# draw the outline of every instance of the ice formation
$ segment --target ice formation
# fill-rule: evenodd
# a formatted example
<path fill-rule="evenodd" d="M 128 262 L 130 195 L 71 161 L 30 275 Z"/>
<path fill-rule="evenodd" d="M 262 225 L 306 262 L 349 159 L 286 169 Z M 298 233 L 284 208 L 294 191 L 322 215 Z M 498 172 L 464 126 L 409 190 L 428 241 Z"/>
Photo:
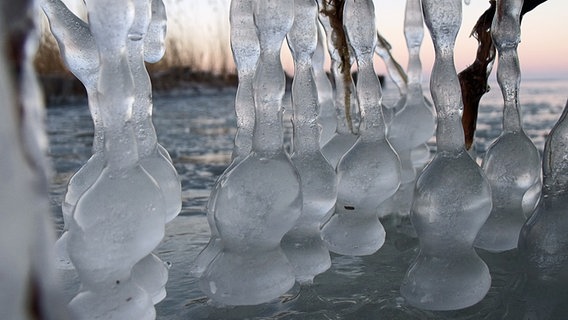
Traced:
<path fill-rule="evenodd" d="M 230 13 L 231 33 L 231 45 L 239 79 L 235 101 L 235 110 L 237 122 L 237 128 L 231 162 L 218 179 L 212 189 L 207 206 L 207 217 L 211 235 L 207 246 L 200 252 L 193 265 L 191 271 L 196 277 L 200 276 L 211 261 L 219 252 L 222 246 L 218 233 L 214 216 L 217 194 L 225 176 L 251 152 L 255 116 L 253 90 L 253 81 L 260 50 L 253 19 L 252 0 L 232 0 Z"/>
<path fill-rule="evenodd" d="M 333 4 L 326 0 L 318 0 L 319 16 L 319 20 L 326 34 L 327 46 L 331 59 L 331 71 L 335 86 L 334 89 L 334 102 L 336 113 L 336 129 L 335 133 L 321 149 L 322 153 L 333 167 L 336 168 L 341 158 L 354 143 L 357 138 L 351 117 L 351 111 L 356 105 L 353 92 L 354 86 L 349 67 L 353 60 L 349 52 L 350 52 L 342 27 L 337 26 L 334 15 L 339 14 L 339 10 Z"/>
<path fill-rule="evenodd" d="M 326 145 L 332 138 L 336 132 L 337 124 L 337 119 L 334 101 L 334 95 L 333 88 L 326 72 L 325 66 L 326 48 L 325 41 L 326 39 L 324 31 L 320 24 L 318 22 L 318 32 L 317 45 L 312 59 L 315 81 L 318 93 L 318 100 L 320 108 L 318 116 L 318 120 L 322 128 L 320 136 L 320 147 Z"/>
<path fill-rule="evenodd" d="M 358 66 L 357 98 L 361 114 L 361 124 L 356 142 L 341 159 L 337 167 L 338 191 L 335 211 L 328 222 L 322 227 L 322 237 L 332 252 L 347 255 L 369 255 L 375 252 L 383 245 L 385 238 L 385 231 L 378 219 L 377 208 L 380 204 L 395 193 L 400 183 L 400 164 L 399 159 L 386 138 L 386 128 L 382 114 L 381 99 L 381 87 L 373 66 L 373 58 L 377 39 L 376 35 L 374 6 L 372 1 L 357 1 L 349 0 L 345 2 L 343 22 L 346 34 L 355 54 Z"/>
<path fill-rule="evenodd" d="M 531 215 L 538 201 L 541 188 L 540 165 L 541 161 L 539 152 L 522 128 L 519 93 L 520 87 L 520 68 L 517 53 L 517 47 L 520 40 L 520 14 L 524 0 L 497 0 L 497 8 L 492 25 L 492 38 L 498 52 L 498 60 L 497 79 L 500 86 L 504 101 L 503 118 L 503 130 L 501 134 L 488 149 L 483 160 L 482 166 L 491 185 L 493 201 L 493 209 L 487 221 L 480 231 L 476 239 L 475 246 L 486 250 L 499 252 L 516 248 L 520 231 L 527 218 Z"/>
<path fill-rule="evenodd" d="M 295 284 L 294 270 L 280 247 L 281 238 L 293 227 L 301 212 L 302 198 L 298 174 L 283 148 L 282 100 L 285 87 L 284 74 L 280 60 L 280 50 L 283 40 L 293 24 L 294 4 L 285 0 L 255 0 L 253 4 L 254 19 L 260 46 L 260 56 L 253 83 L 253 93 L 255 105 L 255 119 L 251 153 L 219 181 L 220 185 L 217 191 L 213 214 L 222 248 L 200 277 L 200 287 L 211 298 L 221 303 L 231 305 L 254 305 L 274 299 L 288 291 Z"/>
<path fill-rule="evenodd" d="M 478 232 L 489 215 L 492 206 L 490 185 L 482 170 L 465 150 L 463 130 L 461 124 L 462 103 L 459 84 L 453 60 L 453 54 L 455 39 L 461 24 L 462 0 L 423 0 L 422 4 L 426 23 L 431 35 L 435 50 L 435 63 L 432 71 L 430 87 L 438 117 L 436 136 L 437 144 L 437 152 L 433 159 L 424 169 L 417 179 L 410 218 L 420 241 L 420 252 L 409 268 L 401 284 L 401 294 L 409 304 L 423 309 L 438 310 L 453 310 L 468 307 L 480 301 L 487 293 L 491 284 L 491 279 L 487 265 L 479 257 L 472 246 Z"/>
<path fill-rule="evenodd" d="M 568 163 L 566 155 L 568 151 L 567 143 L 568 139 L 568 100 L 564 111 L 546 139 L 542 165 L 543 182 L 541 198 L 535 211 L 522 228 L 518 245 L 520 254 L 526 266 L 526 270 L 530 281 L 540 283 L 549 288 L 559 288 L 565 292 L 568 284 L 568 236 L 566 232 L 568 228 L 568 216 L 566 208 L 568 201 Z"/>
<path fill-rule="evenodd" d="M 135 16 L 135 6 L 133 1 L 116 2 L 107 0 L 91 0 L 86 3 L 89 14 L 89 26 L 98 50 L 100 64 L 95 94 L 104 128 L 104 146 L 103 151 L 106 162 L 99 176 L 91 187 L 79 196 L 70 224 L 67 249 L 81 281 L 81 291 L 68 303 L 76 319 L 105 318 L 125 318 L 152 319 L 156 316 L 151 297 L 131 277 L 133 266 L 149 254 L 163 239 L 166 203 L 157 182 L 140 166 L 136 140 L 131 120 L 132 109 L 136 94 L 128 57 L 128 35 Z"/>
<path fill-rule="evenodd" d="M 422 147 L 432 137 L 435 127 L 435 116 L 432 108 L 428 105 L 424 96 L 421 83 L 422 77 L 422 68 L 420 58 L 420 49 L 423 38 L 423 17 L 420 0 L 407 0 L 406 5 L 404 32 L 409 52 L 407 94 L 405 103 L 394 115 L 388 130 L 388 139 L 399 156 L 401 163 L 401 186 L 395 195 L 386 201 L 380 209 L 380 215 L 395 212 L 404 215 L 409 215 L 416 174 L 414 164 L 412 160 L 412 153 L 414 149 Z"/>
<path fill-rule="evenodd" d="M 281 245 L 295 271 L 296 279 L 299 283 L 311 283 L 315 276 L 327 270 L 331 265 L 331 260 L 329 252 L 321 238 L 320 229 L 321 225 L 333 210 L 337 195 L 335 170 L 321 153 L 320 148 L 320 126 L 317 120 L 319 106 L 318 101 L 318 94 L 312 62 L 312 58 L 318 42 L 318 24 L 317 20 L 318 8 L 315 0 L 295 0 L 294 4 L 295 11 L 294 22 L 287 38 L 295 63 L 294 79 L 292 85 L 293 127 L 292 151 L 291 160 L 300 175 L 303 202 L 301 214 L 294 227 L 282 239 Z"/>

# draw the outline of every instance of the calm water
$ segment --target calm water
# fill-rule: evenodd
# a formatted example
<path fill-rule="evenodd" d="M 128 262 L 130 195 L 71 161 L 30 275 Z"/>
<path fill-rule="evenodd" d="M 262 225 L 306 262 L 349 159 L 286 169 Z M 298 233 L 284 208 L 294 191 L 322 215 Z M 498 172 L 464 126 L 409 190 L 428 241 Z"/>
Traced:
<path fill-rule="evenodd" d="M 183 196 L 183 208 L 181 214 L 166 227 L 166 236 L 156 252 L 163 260 L 172 262 L 166 299 L 156 306 L 159 319 L 521 319 L 529 314 L 545 310 L 548 302 L 554 301 L 554 297 L 525 287 L 522 269 L 516 251 L 494 254 L 478 251 L 489 266 L 492 274 L 492 286 L 486 298 L 478 304 L 464 310 L 448 312 L 429 312 L 416 309 L 405 304 L 398 291 L 400 283 L 408 266 L 417 253 L 418 240 L 411 236 L 412 227 L 408 221 L 391 217 L 383 221 L 387 230 L 387 240 L 384 247 L 375 254 L 367 257 L 352 257 L 332 255 L 332 268 L 316 278 L 314 285 L 306 288 L 295 287 L 288 294 L 272 302 L 252 307 L 221 307 L 212 302 L 199 290 L 197 280 L 189 275 L 190 264 L 207 242 L 209 235 L 205 214 L 205 207 L 211 187 L 228 164 L 235 131 L 233 105 L 235 88 L 215 89 L 203 89 L 179 92 L 155 97 L 154 121 L 161 144 L 169 151 L 182 180 Z M 50 145 L 50 154 L 54 170 L 50 191 L 52 211 L 58 234 L 62 230 L 61 203 L 68 179 L 90 158 L 93 132 L 90 116 L 85 104 L 49 107 L 47 122 Z M 524 80 L 521 94 L 524 128 L 538 148 L 542 150 L 545 138 L 565 105 L 568 94 L 568 80 Z M 481 102 L 476 143 L 477 150 L 481 155 L 501 130 L 501 96 L 497 84 L 492 84 L 493 89 Z M 78 279 L 72 270 L 61 274 L 66 296 L 70 299 L 78 290 Z M 553 318 L 563 319 L 567 311 L 565 307 L 554 314 Z M 386 87 L 385 94 L 390 95 L 394 89 Z"/>

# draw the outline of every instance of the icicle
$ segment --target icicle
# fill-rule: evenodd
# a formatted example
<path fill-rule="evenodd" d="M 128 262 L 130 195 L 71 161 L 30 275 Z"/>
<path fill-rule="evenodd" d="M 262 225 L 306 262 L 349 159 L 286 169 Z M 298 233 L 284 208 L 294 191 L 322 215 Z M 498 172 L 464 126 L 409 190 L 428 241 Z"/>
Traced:
<path fill-rule="evenodd" d="M 315 80 L 318 92 L 318 99 L 320 108 L 319 113 L 318 120 L 321 126 L 320 144 L 321 148 L 331 140 L 335 133 L 337 128 L 337 119 L 334 102 L 334 92 L 330 81 L 324 68 L 324 65 L 326 53 L 325 49 L 326 47 L 324 42 L 326 39 L 324 31 L 320 24 L 318 22 L 318 35 L 317 46 L 312 59 Z"/>
<path fill-rule="evenodd" d="M 378 210 L 381 216 L 391 213 L 397 213 L 403 215 L 409 215 L 416 175 L 412 154 L 415 148 L 423 148 L 424 144 L 432 137 L 435 127 L 435 117 L 434 112 L 424 96 L 422 86 L 422 67 L 420 59 L 420 49 L 423 38 L 423 17 L 420 0 L 407 0 L 404 29 L 409 54 L 408 71 L 407 96 L 404 104 L 396 113 L 391 121 L 388 133 L 388 139 L 399 156 L 402 165 L 401 178 L 401 185 L 397 193 Z"/>
<path fill-rule="evenodd" d="M 91 31 L 99 53 L 100 63 L 95 98 L 98 102 L 104 127 L 104 154 L 106 163 L 99 177 L 92 186 L 79 197 L 70 225 L 68 251 L 82 284 L 81 292 L 71 300 L 70 307 L 78 319 L 97 317 L 151 319 L 156 317 L 150 296 L 131 279 L 132 268 L 158 245 L 164 235 L 165 201 L 156 182 L 138 163 L 137 143 L 131 123 L 132 105 L 135 100 L 135 91 L 128 61 L 127 37 L 135 15 L 134 3 L 130 1 L 119 2 L 100 0 L 87 2 Z M 125 189 L 130 194 L 124 195 Z"/>
<path fill-rule="evenodd" d="M 517 54 L 517 46 L 520 41 L 520 14 L 523 4 L 523 0 L 498 0 L 496 11 L 492 26 L 492 37 L 498 53 L 499 62 L 497 76 L 504 100 L 503 119 L 503 130 L 501 134 L 487 150 L 482 165 L 491 185 L 494 206 L 491 214 L 478 235 L 475 243 L 476 247 L 498 252 L 517 248 L 519 233 L 527 217 L 531 215 L 538 201 L 541 187 L 540 168 L 540 155 L 536 147 L 523 131 L 521 122 L 519 94 L 520 84 L 520 69 Z"/>
<path fill-rule="evenodd" d="M 334 96 L 334 101 L 337 119 L 337 123 L 335 135 L 322 148 L 322 152 L 331 165 L 335 168 L 341 158 L 353 144 L 357 138 L 353 124 L 351 115 L 351 111 L 356 104 L 353 98 L 354 85 L 350 69 L 353 59 L 351 55 L 341 23 L 341 13 L 340 6 L 344 3 L 341 1 L 318 0 L 318 5 L 320 13 L 319 19 L 326 33 L 328 51 L 331 58 L 331 71 L 335 85 Z"/>
<path fill-rule="evenodd" d="M 568 215 L 566 209 L 568 201 L 568 150 L 566 142 L 568 141 L 568 100 L 564 111 L 546 139 L 543 156 L 542 168 L 543 180 L 542 195 L 535 211 L 522 228 L 518 245 L 520 254 L 526 266 L 526 271 L 528 275 L 529 283 L 547 288 L 547 294 L 555 290 L 562 290 L 566 295 L 566 288 L 568 284 L 568 228 Z M 560 304 L 566 301 L 559 301 Z"/>
<path fill-rule="evenodd" d="M 285 86 L 284 72 L 280 60 L 280 47 L 293 22 L 294 5 L 286 0 L 254 0 L 253 5 L 254 17 L 260 48 L 260 56 L 253 83 L 253 91 L 255 106 L 255 121 L 251 153 L 220 180 L 220 186 L 216 193 L 214 212 L 215 223 L 223 248 L 207 267 L 200 279 L 200 287 L 211 298 L 222 303 L 232 305 L 252 305 L 266 302 L 283 294 L 292 287 L 295 281 L 294 271 L 280 246 L 281 239 L 294 225 L 301 213 L 302 197 L 298 174 L 283 148 L 282 111 L 281 107 Z"/>
<path fill-rule="evenodd" d="M 221 250 L 221 244 L 214 218 L 215 206 L 218 191 L 221 186 L 221 182 L 225 180 L 225 176 L 251 152 L 255 116 L 253 90 L 253 81 L 260 52 L 259 44 L 253 19 L 252 0 L 232 0 L 230 12 L 231 34 L 231 45 L 239 79 L 235 103 L 235 110 L 237 122 L 237 129 L 231 163 L 217 180 L 211 191 L 207 207 L 207 218 L 211 233 L 209 242 L 196 259 L 191 271 L 196 277 L 200 277 L 203 272 L 211 261 Z"/>
<path fill-rule="evenodd" d="M 368 255 L 374 253 L 383 245 L 385 238 L 385 231 L 377 216 L 377 207 L 398 189 L 400 182 L 400 164 L 396 154 L 386 139 L 386 126 L 383 119 L 381 102 L 382 98 L 381 87 L 373 66 L 373 61 L 376 39 L 374 6 L 372 0 L 364 1 L 346 0 L 344 10 L 344 26 L 349 42 L 355 53 L 358 66 L 357 97 L 361 113 L 361 122 L 359 136 L 353 146 L 341 159 L 337 167 L 338 183 L 338 193 L 335 212 L 328 222 L 322 227 L 322 237 L 332 252 L 348 255 Z"/>
<path fill-rule="evenodd" d="M 475 237 L 490 213 L 492 204 L 490 186 L 483 172 L 465 150 L 463 140 L 463 131 L 460 119 L 462 104 L 458 79 L 453 60 L 453 54 L 455 39 L 461 24 L 462 0 L 423 0 L 424 17 L 433 41 L 436 57 L 431 77 L 431 90 L 438 117 L 437 138 L 438 152 L 418 177 L 415 188 L 415 193 L 411 213 L 411 220 L 420 241 L 420 252 L 409 268 L 401 284 L 401 293 L 408 303 L 419 308 L 434 310 L 452 310 L 464 308 L 479 302 L 486 294 L 491 284 L 491 278 L 487 266 L 477 255 L 473 247 Z"/>
<path fill-rule="evenodd" d="M 295 0 L 295 14 L 293 26 L 288 34 L 288 44 L 291 50 L 295 63 L 295 73 L 292 89 L 293 123 L 294 124 L 292 162 L 297 169 L 300 177 L 303 199 L 302 212 L 294 227 L 283 238 L 281 244 L 283 249 L 294 268 L 297 280 L 300 284 L 311 283 L 315 276 L 327 270 L 331 265 L 330 254 L 321 238 L 320 227 L 334 207 L 337 195 L 335 170 L 327 161 L 320 151 L 320 127 L 317 120 L 319 106 L 317 90 L 312 60 L 318 41 L 318 30 L 317 19 L 318 9 L 315 0 Z"/>

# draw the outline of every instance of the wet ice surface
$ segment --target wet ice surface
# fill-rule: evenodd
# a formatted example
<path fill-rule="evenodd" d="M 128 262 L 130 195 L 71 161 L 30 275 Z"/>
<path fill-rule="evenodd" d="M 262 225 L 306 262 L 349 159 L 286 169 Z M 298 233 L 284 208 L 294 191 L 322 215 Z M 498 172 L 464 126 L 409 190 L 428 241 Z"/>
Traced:
<path fill-rule="evenodd" d="M 316 277 L 313 286 L 300 289 L 297 285 L 285 296 L 269 303 L 248 307 L 222 307 L 208 300 L 198 287 L 198 281 L 189 274 L 190 264 L 210 238 L 204 209 L 210 190 L 216 178 L 229 163 L 236 126 L 233 109 L 235 92 L 234 88 L 218 89 L 201 88 L 197 90 L 167 94 L 155 97 L 154 121 L 160 142 L 170 153 L 182 181 L 183 208 L 181 214 L 166 226 L 166 236 L 155 252 L 163 260 L 172 263 L 167 290 L 168 296 L 156 306 L 157 319 L 406 319 L 521 319 L 525 311 L 523 273 L 516 250 L 495 255 L 478 249 L 481 258 L 488 264 L 492 278 L 492 287 L 483 301 L 469 308 L 457 311 L 441 312 L 424 311 L 408 306 L 400 295 L 399 286 L 408 266 L 417 253 L 417 240 L 410 236 L 412 228 L 407 220 L 400 224 L 391 217 L 383 221 L 387 234 L 385 245 L 375 254 L 367 257 L 350 257 L 332 254 L 332 266 L 328 271 Z M 50 152 L 53 168 L 53 177 L 50 191 L 52 211 L 58 234 L 62 231 L 61 202 L 68 178 L 90 157 L 93 131 L 89 113 L 86 104 L 48 108 L 47 128 L 50 140 Z M 521 90 L 524 128 L 541 152 L 545 136 L 556 121 L 566 101 L 568 81 L 524 81 Z M 482 153 L 500 132 L 502 102 L 498 86 L 494 82 L 492 91 L 484 97 L 480 111 L 476 147 Z M 73 271 L 66 271 L 61 275 L 66 297 L 70 300 L 78 289 L 78 280 Z M 285 102 L 286 114 L 290 113 L 289 102 Z M 289 134 L 291 125 L 285 124 Z"/>

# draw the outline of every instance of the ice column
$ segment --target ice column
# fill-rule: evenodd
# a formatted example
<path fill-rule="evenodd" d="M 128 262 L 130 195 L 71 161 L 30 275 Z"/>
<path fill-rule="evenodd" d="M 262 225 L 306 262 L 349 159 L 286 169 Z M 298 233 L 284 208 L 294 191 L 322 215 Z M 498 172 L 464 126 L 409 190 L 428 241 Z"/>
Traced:
<path fill-rule="evenodd" d="M 350 44 L 355 52 L 359 72 L 357 84 L 357 97 L 361 114 L 361 122 L 359 135 L 355 143 L 341 159 L 337 167 L 338 183 L 338 193 L 335 211 L 332 217 L 322 228 L 322 236 L 331 252 L 347 255 L 368 255 L 374 253 L 383 245 L 385 238 L 385 231 L 378 219 L 377 208 L 380 204 L 395 193 L 400 183 L 400 163 L 396 154 L 386 139 L 386 128 L 382 114 L 381 99 L 381 87 L 373 66 L 373 59 L 376 42 L 376 38 L 374 6 L 372 0 L 364 1 L 346 0 L 344 10 L 344 26 Z"/>
<path fill-rule="evenodd" d="M 332 265 L 329 252 L 321 238 L 320 229 L 321 225 L 333 210 L 337 195 L 335 171 L 322 154 L 320 150 L 320 126 L 317 121 L 319 107 L 317 90 L 312 63 L 312 58 L 318 42 L 318 24 L 317 20 L 318 8 L 315 0 L 295 0 L 295 11 L 294 22 L 287 38 L 295 64 L 294 79 L 292 85 L 293 126 L 292 152 L 291 159 L 300 176 L 303 200 L 302 212 L 294 227 L 284 237 L 281 244 L 284 251 L 294 268 L 296 276 L 296 280 L 300 283 L 311 283 L 315 276 L 327 270 Z"/>
<path fill-rule="evenodd" d="M 483 172 L 464 148 L 464 136 L 461 124 L 462 103 L 459 84 L 453 60 L 453 54 L 455 39 L 460 27 L 462 5 L 461 0 L 423 0 L 423 7 L 426 24 L 430 31 L 435 49 L 435 63 L 432 71 L 430 87 L 438 117 L 438 124 L 436 133 L 437 143 L 437 152 L 433 159 L 424 169 L 417 179 L 411 214 L 411 221 L 417 233 L 420 243 L 419 254 L 410 266 L 401 285 L 401 293 L 408 303 L 419 308 L 434 310 L 452 310 L 468 307 L 478 302 L 486 295 L 491 283 L 488 267 L 478 256 L 472 246 L 478 232 L 489 215 L 492 206 L 490 186 Z"/>
<path fill-rule="evenodd" d="M 231 38 L 231 46 L 238 75 L 238 86 L 235 101 L 235 110 L 237 122 L 237 127 L 231 163 L 217 180 L 212 189 L 207 206 L 207 218 L 211 233 L 209 242 L 196 259 L 191 271 L 195 276 L 199 277 L 214 257 L 219 253 L 222 245 L 218 233 L 214 217 L 216 199 L 218 191 L 225 176 L 251 152 L 255 116 L 253 92 L 253 81 L 260 50 L 253 17 L 252 0 L 232 0 L 230 10 Z"/>
<path fill-rule="evenodd" d="M 488 149 L 483 160 L 482 166 L 491 185 L 493 201 L 493 208 L 491 214 L 479 233 L 475 243 L 476 247 L 498 252 L 516 248 L 520 231 L 527 217 L 531 215 L 538 201 L 541 188 L 540 165 L 540 154 L 532 142 L 525 133 L 521 123 L 519 94 L 520 84 L 520 70 L 517 52 L 517 46 L 520 41 L 520 30 L 519 19 L 524 0 L 498 0 L 495 14 L 492 25 L 492 38 L 498 52 L 498 60 L 497 79 L 501 88 L 504 101 L 503 118 L 503 131 L 497 139 Z"/>
<path fill-rule="evenodd" d="M 216 193 L 214 212 L 215 225 L 223 248 L 207 267 L 200 280 L 200 287 L 208 296 L 221 303 L 232 305 L 252 305 L 262 303 L 280 296 L 292 287 L 295 281 L 294 271 L 280 246 L 281 239 L 294 225 L 301 213 L 302 197 L 298 174 L 283 148 L 282 102 L 285 86 L 284 74 L 280 60 L 281 45 L 293 22 L 294 4 L 286 0 L 255 0 L 253 4 L 254 19 L 260 44 L 260 57 L 253 83 L 253 91 L 255 106 L 255 121 L 251 153 L 224 176 Z"/>
<path fill-rule="evenodd" d="M 104 168 L 94 184 L 79 197 L 70 223 L 68 249 L 70 257 L 78 273 L 82 285 L 80 293 L 71 300 L 70 307 L 77 319 L 105 318 L 128 319 L 154 319 L 155 313 L 150 296 L 131 279 L 132 268 L 156 247 L 164 235 L 165 203 L 162 193 L 152 177 L 140 166 L 135 135 L 131 121 L 132 107 L 135 97 L 133 81 L 128 61 L 127 37 L 136 13 L 133 1 L 89 0 L 87 4 L 90 28 L 99 52 L 100 66 L 95 96 L 105 129 L 103 150 L 106 161 Z"/>
<path fill-rule="evenodd" d="M 388 139 L 399 156 L 402 168 L 401 175 L 401 186 L 395 195 L 387 201 L 388 205 L 382 208 L 381 214 L 396 212 L 403 215 L 409 215 L 415 179 L 416 175 L 412 158 L 412 151 L 416 148 L 421 147 L 432 137 L 435 127 L 435 116 L 433 111 L 426 103 L 421 84 L 422 74 L 422 68 L 419 54 L 423 36 L 423 17 L 421 5 L 421 0 L 407 0 L 406 7 L 404 30 L 409 53 L 408 72 L 408 92 L 405 105 L 396 112 L 389 128 Z"/>
<path fill-rule="evenodd" d="M 332 166 L 336 168 L 341 158 L 354 143 L 357 137 L 354 133 L 353 122 L 351 118 L 351 109 L 357 104 L 353 100 L 353 91 L 354 87 L 350 69 L 352 58 L 350 52 L 340 19 L 339 15 L 341 12 L 338 7 L 341 1 L 318 0 L 319 13 L 319 19 L 326 33 L 328 51 L 331 58 L 331 71 L 335 85 L 334 96 L 334 102 L 337 119 L 336 131 L 332 138 L 322 147 L 321 151 Z"/>
<path fill-rule="evenodd" d="M 312 60 L 315 80 L 318 92 L 318 100 L 320 107 L 318 116 L 318 120 L 322 128 L 320 136 L 320 145 L 322 147 L 330 141 L 336 132 L 337 126 L 337 118 L 334 103 L 334 95 L 332 86 L 324 67 L 326 53 L 325 38 L 324 32 L 320 24 L 318 22 L 318 32 L 317 45 Z"/>
<path fill-rule="evenodd" d="M 564 111 L 548 136 L 545 144 L 542 167 L 543 179 L 542 195 L 536 210 L 522 228 L 518 244 L 520 253 L 526 264 L 526 269 L 530 281 L 536 282 L 546 287 L 561 289 L 566 293 L 566 288 L 568 284 L 568 214 L 566 207 L 568 203 L 568 148 L 567 144 L 568 138 L 568 100 Z"/>
<path fill-rule="evenodd" d="M 87 93 L 89 108 L 94 125 L 93 154 L 90 158 L 71 178 L 68 183 L 62 206 L 64 225 L 64 232 L 55 244 L 57 267 L 61 269 L 73 269 L 67 250 L 69 224 L 78 199 L 95 181 L 99 176 L 104 166 L 105 161 L 103 151 L 104 130 L 98 107 L 98 101 L 95 97 L 100 62 L 96 45 L 88 24 L 73 14 L 61 0 L 41 0 L 41 6 L 49 21 L 50 28 L 59 46 L 63 61 L 67 67 L 83 84 Z"/>

